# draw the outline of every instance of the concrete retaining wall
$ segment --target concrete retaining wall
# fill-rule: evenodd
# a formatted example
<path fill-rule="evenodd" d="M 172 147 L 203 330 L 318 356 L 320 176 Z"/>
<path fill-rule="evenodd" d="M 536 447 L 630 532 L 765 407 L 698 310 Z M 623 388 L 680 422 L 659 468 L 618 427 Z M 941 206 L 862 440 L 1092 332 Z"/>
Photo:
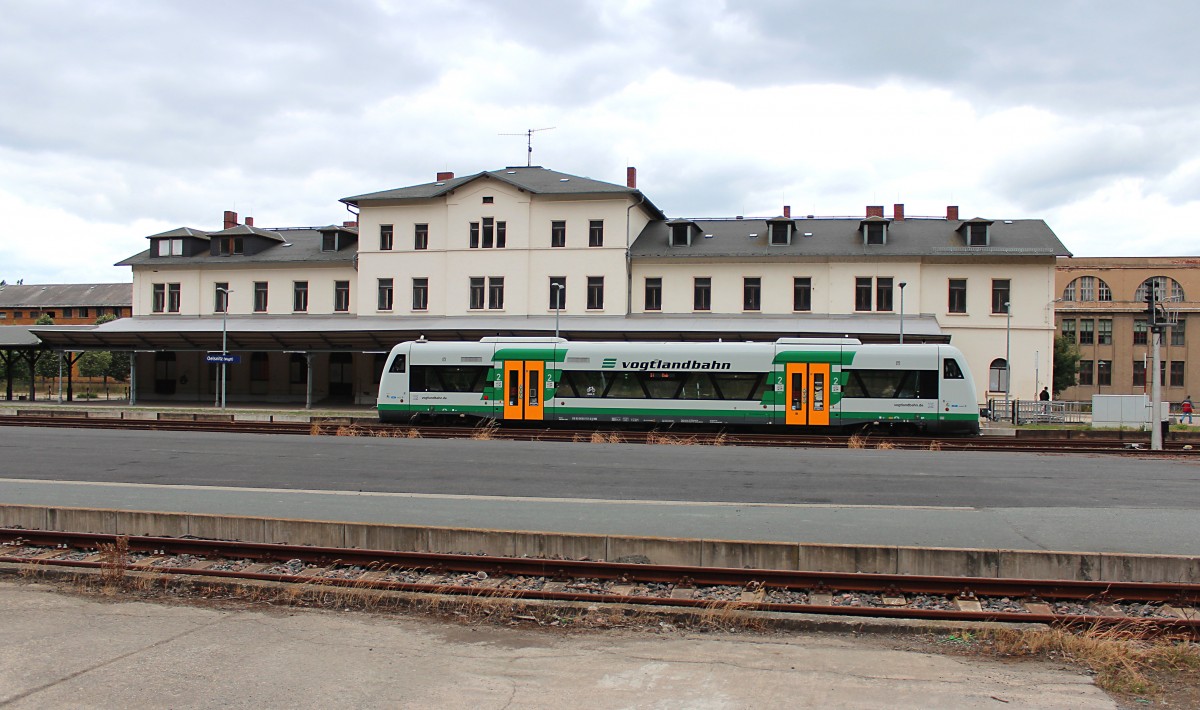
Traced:
<path fill-rule="evenodd" d="M 199 538 L 400 551 L 421 551 L 615 561 L 640 555 L 655 564 L 815 571 L 1013 578 L 1200 583 L 1200 557 L 1101 553 L 904 547 L 635 537 L 372 524 L 193 514 L 12 505 L 0 505 L 0 526 L 78 532 Z"/>

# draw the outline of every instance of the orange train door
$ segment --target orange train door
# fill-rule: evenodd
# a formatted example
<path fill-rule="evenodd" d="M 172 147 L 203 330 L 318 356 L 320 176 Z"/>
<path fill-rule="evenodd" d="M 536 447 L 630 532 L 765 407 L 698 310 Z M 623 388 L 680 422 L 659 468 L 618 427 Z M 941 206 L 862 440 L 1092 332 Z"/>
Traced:
<path fill-rule="evenodd" d="M 545 363 L 540 361 L 504 361 L 503 366 L 504 420 L 528 420 L 539 421 L 543 419 L 543 383 L 545 371 Z"/>
<path fill-rule="evenodd" d="M 830 365 L 826 363 L 787 363 L 785 374 L 785 398 L 786 404 L 785 423 L 790 425 L 829 426 L 829 395 Z"/>

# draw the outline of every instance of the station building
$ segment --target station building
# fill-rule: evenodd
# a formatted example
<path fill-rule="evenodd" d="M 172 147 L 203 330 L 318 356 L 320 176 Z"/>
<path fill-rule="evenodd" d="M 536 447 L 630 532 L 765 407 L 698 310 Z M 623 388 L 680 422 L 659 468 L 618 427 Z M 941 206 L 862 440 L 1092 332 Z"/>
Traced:
<path fill-rule="evenodd" d="M 1160 380 L 1164 399 L 1177 403 L 1192 392 L 1190 388 L 1200 383 L 1200 359 L 1190 355 L 1200 349 L 1200 333 L 1187 322 L 1200 312 L 1200 257 L 1100 257 L 1092 258 L 1063 258 L 1058 261 L 1056 316 L 1058 331 L 1080 349 L 1077 384 L 1059 395 L 1066 400 L 1089 400 L 1093 394 L 1147 394 L 1153 382 L 1147 376 L 1152 367 L 1152 346 L 1147 299 L 1148 292 L 1156 296 L 1157 318 L 1166 325 L 1160 344 Z"/>
<path fill-rule="evenodd" d="M 32 325 L 45 314 L 61 325 L 92 324 L 101 316 L 111 315 L 119 318 L 132 316 L 132 286 L 128 283 L 76 284 L 39 284 L 33 285 L 0 283 L 0 325 Z"/>
<path fill-rule="evenodd" d="M 1052 375 L 1056 259 L 1069 253 L 1043 220 L 962 219 L 955 205 L 928 217 L 907 215 L 898 203 L 887 217 L 882 206 L 868 206 L 860 217 L 793 216 L 786 205 L 775 217 L 670 218 L 637 187 L 636 170 L 628 168 L 624 186 L 530 165 L 463 175 L 439 172 L 431 182 L 341 199 L 353 218 L 321 228 L 263 228 L 226 211 L 220 231 L 183 227 L 147 237 L 150 248 L 120 263 L 133 269 L 133 318 L 94 328 L 36 329 L 48 346 L 66 349 L 133 349 L 137 398 L 212 402 L 218 387 L 217 366 L 206 363 L 206 353 L 226 349 L 242 361 L 229 367 L 228 402 L 371 403 L 390 346 L 405 339 L 477 339 L 483 336 L 551 336 L 580 340 L 773 340 L 780 337 L 847 336 L 875 342 L 951 342 L 965 353 L 983 400 L 992 396 L 1034 397 Z M 1012 356 L 1011 384 L 1004 363 Z"/>

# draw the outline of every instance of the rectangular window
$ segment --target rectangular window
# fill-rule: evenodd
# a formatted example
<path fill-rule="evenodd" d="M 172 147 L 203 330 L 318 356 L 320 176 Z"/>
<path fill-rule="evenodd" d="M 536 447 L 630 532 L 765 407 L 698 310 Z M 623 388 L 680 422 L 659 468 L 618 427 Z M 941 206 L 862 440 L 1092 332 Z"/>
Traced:
<path fill-rule="evenodd" d="M 1133 333 L 1133 345 L 1144 345 L 1148 343 L 1148 324 L 1147 320 L 1139 319 L 1135 319 Z"/>
<path fill-rule="evenodd" d="M 992 284 L 992 314 L 1003 314 L 1008 313 L 1010 298 L 1010 280 L 1006 279 L 993 279 Z"/>
<path fill-rule="evenodd" d="M 180 284 L 167 284 L 167 312 L 176 313 L 180 312 L 181 291 Z"/>
<path fill-rule="evenodd" d="M 80 307 L 78 316 L 81 318 L 89 318 L 89 308 L 85 307 Z"/>
<path fill-rule="evenodd" d="M 378 310 L 383 311 L 389 311 L 393 309 L 394 293 L 392 278 L 378 278 Z"/>
<path fill-rule="evenodd" d="M 308 312 L 309 289 L 309 285 L 307 281 L 295 281 L 293 285 L 293 312 Z"/>
<path fill-rule="evenodd" d="M 504 308 L 504 277 L 489 277 L 488 282 L 488 308 L 494 310 L 499 310 Z"/>
<path fill-rule="evenodd" d="M 1145 386 L 1147 382 L 1146 375 L 1146 363 L 1141 360 L 1134 360 L 1133 365 L 1132 386 Z"/>
<path fill-rule="evenodd" d="M 479 248 L 480 242 L 480 227 L 479 222 L 471 222 L 469 226 L 469 248 L 476 249 L 474 248 Z"/>
<path fill-rule="evenodd" d="M 494 243 L 495 225 L 494 218 L 488 217 L 482 219 L 482 231 L 481 248 L 494 248 Z"/>
<path fill-rule="evenodd" d="M 552 221 L 551 226 L 551 247 L 565 247 L 566 241 L 566 221 Z"/>
<path fill-rule="evenodd" d="M 699 311 L 707 311 L 711 310 L 711 277 L 696 277 L 694 280 L 694 310 Z"/>
<path fill-rule="evenodd" d="M 484 308 L 485 298 L 485 279 L 482 277 L 471 277 L 469 280 L 469 309 L 479 310 Z"/>
<path fill-rule="evenodd" d="M 268 282 L 254 282 L 254 312 L 266 312 L 268 307 Z"/>
<path fill-rule="evenodd" d="M 967 279 L 949 279 L 948 285 L 948 313 L 954 313 L 963 314 L 967 313 Z"/>
<path fill-rule="evenodd" d="M 417 311 L 424 311 L 428 309 L 429 289 L 428 278 L 422 277 L 412 279 L 412 310 Z"/>
<path fill-rule="evenodd" d="M 878 277 L 876 280 L 876 310 L 885 312 L 893 310 L 893 278 L 889 277 Z"/>
<path fill-rule="evenodd" d="M 389 251 L 393 249 L 393 238 L 394 236 L 393 225 L 389 224 L 384 225 L 380 225 L 380 251 Z"/>
<path fill-rule="evenodd" d="M 601 310 L 604 306 L 604 277 L 600 276 L 587 277 L 587 308 L 590 310 Z"/>
<path fill-rule="evenodd" d="M 506 248 L 506 221 L 498 221 L 496 224 L 496 240 L 495 244 L 496 248 Z"/>
<path fill-rule="evenodd" d="M 1170 366 L 1170 387 L 1183 387 L 1185 384 L 1184 378 L 1185 374 L 1185 361 L 1171 361 Z"/>
<path fill-rule="evenodd" d="M 1098 319 L 1097 344 L 1102 345 L 1111 345 L 1113 341 L 1112 338 L 1112 319 Z"/>
<path fill-rule="evenodd" d="M 414 224 L 414 250 L 428 250 L 428 245 L 429 229 L 427 224 Z"/>
<path fill-rule="evenodd" d="M 1186 331 L 1185 327 L 1186 321 L 1185 317 L 1180 316 L 1178 322 L 1170 326 L 1171 333 L 1170 344 L 1173 346 L 1184 346 L 1186 342 Z"/>
<path fill-rule="evenodd" d="M 882 223 L 869 223 L 864 226 L 866 234 L 866 244 L 871 245 L 883 245 L 885 242 L 885 225 Z"/>
<path fill-rule="evenodd" d="M 1089 318 L 1079 320 L 1079 344 L 1084 345 L 1090 345 L 1094 344 L 1094 331 L 1095 321 Z"/>
<path fill-rule="evenodd" d="M 228 293 L 229 287 L 228 282 L 218 282 L 214 284 L 214 313 L 224 313 L 228 311 Z"/>
<path fill-rule="evenodd" d="M 560 276 L 555 277 L 549 277 L 549 308 L 561 310 L 566 308 L 566 277 Z"/>
<path fill-rule="evenodd" d="M 987 235 L 988 224 L 970 224 L 968 228 L 969 236 L 969 246 L 987 246 L 988 242 Z"/>
<path fill-rule="evenodd" d="M 1096 279 L 1092 276 L 1084 276 L 1079 278 L 1079 300 L 1082 302 L 1090 302 L 1095 300 L 1095 289 Z"/>
<path fill-rule="evenodd" d="M 350 309 L 350 281 L 335 281 L 334 302 L 334 312 L 348 312 Z"/>
<path fill-rule="evenodd" d="M 649 311 L 661 311 L 662 307 L 662 277 L 645 278 L 645 301 L 644 310 Z"/>
<path fill-rule="evenodd" d="M 589 227 L 589 247 L 599 247 L 603 246 L 604 234 L 604 225 L 603 220 L 590 220 Z"/>
<path fill-rule="evenodd" d="M 793 287 L 793 310 L 807 312 L 812 310 L 812 290 L 811 277 L 795 277 Z"/>
<path fill-rule="evenodd" d="M 1112 386 L 1112 361 L 1106 360 L 1099 360 L 1097 363 L 1097 386 Z"/>
<path fill-rule="evenodd" d="M 745 277 L 743 287 L 743 309 L 746 311 L 757 311 L 761 310 L 761 277 Z"/>
<path fill-rule="evenodd" d="M 152 312 L 157 313 L 161 313 L 165 311 L 166 303 L 166 284 L 153 284 L 152 299 Z"/>
<path fill-rule="evenodd" d="M 322 235 L 322 252 L 331 252 L 338 251 L 338 241 L 336 232 L 324 232 Z"/>
<path fill-rule="evenodd" d="M 872 279 L 869 277 L 856 277 L 855 300 L 855 311 L 870 311 L 872 307 Z"/>
<path fill-rule="evenodd" d="M 1094 382 L 1094 364 L 1092 360 L 1081 360 L 1078 363 L 1078 384 L 1082 386 L 1091 386 Z"/>
<path fill-rule="evenodd" d="M 1064 319 L 1061 323 L 1061 333 L 1063 338 L 1069 343 L 1074 344 L 1077 342 L 1076 331 L 1076 321 L 1073 319 Z"/>

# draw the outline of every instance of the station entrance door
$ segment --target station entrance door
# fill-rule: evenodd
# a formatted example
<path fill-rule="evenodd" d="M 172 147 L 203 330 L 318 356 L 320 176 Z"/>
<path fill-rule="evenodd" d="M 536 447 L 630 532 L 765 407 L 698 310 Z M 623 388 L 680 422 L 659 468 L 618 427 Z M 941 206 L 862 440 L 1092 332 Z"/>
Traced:
<path fill-rule="evenodd" d="M 829 399 L 830 363 L 787 363 L 785 381 L 785 399 L 787 404 L 785 423 L 790 425 L 829 426 Z"/>
<path fill-rule="evenodd" d="M 504 420 L 515 420 L 540 421 L 544 419 L 543 389 L 542 384 L 545 377 L 545 361 L 531 361 L 511 360 L 503 362 Z"/>

